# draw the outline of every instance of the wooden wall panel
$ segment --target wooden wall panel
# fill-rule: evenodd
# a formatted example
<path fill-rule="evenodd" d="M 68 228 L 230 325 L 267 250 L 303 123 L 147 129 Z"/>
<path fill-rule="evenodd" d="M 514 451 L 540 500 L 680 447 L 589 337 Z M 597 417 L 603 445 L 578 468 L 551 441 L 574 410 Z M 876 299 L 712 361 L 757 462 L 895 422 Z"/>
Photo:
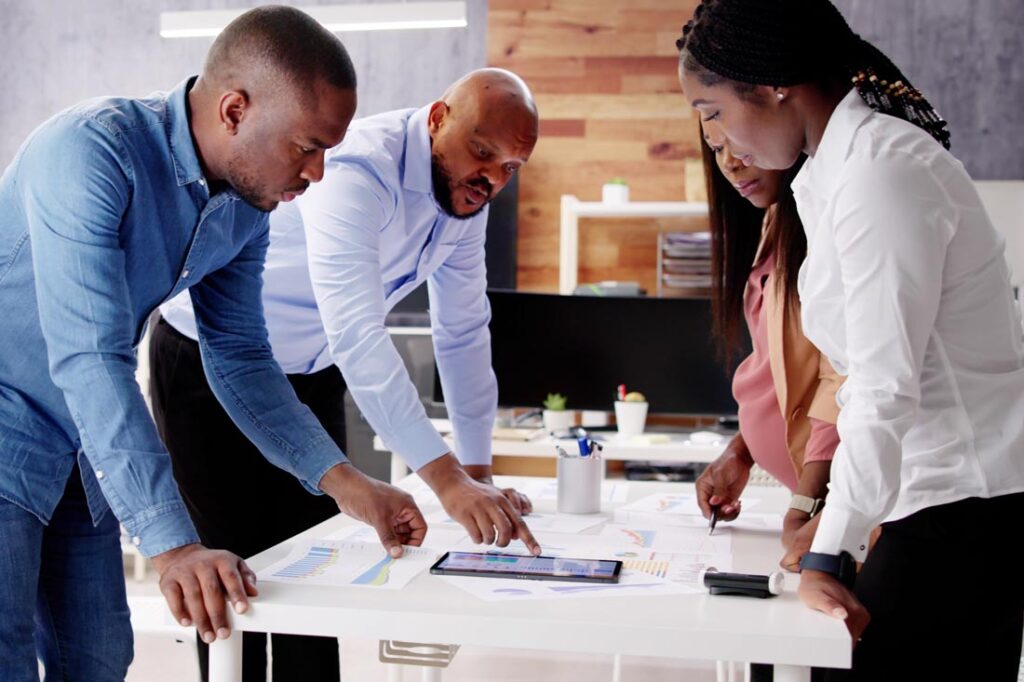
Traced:
<path fill-rule="evenodd" d="M 574 194 L 582 200 L 600 200 L 602 183 L 616 176 L 628 180 L 633 200 L 703 200 L 704 194 L 698 125 L 678 88 L 676 39 L 697 2 L 693 0 L 507 0 L 490 0 L 488 16 L 488 64 L 513 70 L 526 80 L 535 94 L 542 119 L 541 136 L 530 162 L 521 170 L 519 203 L 518 287 L 527 290 L 556 291 L 558 282 L 559 204 L 561 194 Z M 579 281 L 636 280 L 651 292 L 655 290 L 656 244 L 659 231 L 707 229 L 704 220 L 639 219 L 623 220 L 582 220 Z"/>

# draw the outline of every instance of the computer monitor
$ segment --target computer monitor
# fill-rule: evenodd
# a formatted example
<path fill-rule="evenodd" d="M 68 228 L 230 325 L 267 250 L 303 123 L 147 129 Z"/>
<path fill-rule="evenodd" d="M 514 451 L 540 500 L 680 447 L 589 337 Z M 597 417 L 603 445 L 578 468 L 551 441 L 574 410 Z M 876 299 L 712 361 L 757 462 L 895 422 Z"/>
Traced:
<path fill-rule="evenodd" d="M 703 415 L 735 415 L 737 407 L 731 393 L 731 376 L 718 356 L 711 334 L 711 306 L 707 299 L 574 296 L 491 290 L 489 294 L 492 312 L 491 331 L 492 363 L 499 385 L 499 404 L 504 407 L 539 407 L 548 393 L 561 393 L 567 396 L 569 409 L 612 410 L 617 385 L 625 383 L 629 391 L 640 391 L 648 398 L 651 413 Z M 443 401 L 443 393 L 435 374 L 434 400 Z"/>

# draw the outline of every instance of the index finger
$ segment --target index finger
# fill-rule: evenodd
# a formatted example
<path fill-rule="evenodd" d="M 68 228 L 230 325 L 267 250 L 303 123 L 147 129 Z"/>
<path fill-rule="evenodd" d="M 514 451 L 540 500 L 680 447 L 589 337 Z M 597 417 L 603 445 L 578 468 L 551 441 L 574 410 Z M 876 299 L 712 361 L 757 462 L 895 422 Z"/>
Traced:
<path fill-rule="evenodd" d="M 510 509 L 511 514 L 507 512 L 508 516 L 512 523 L 514 532 L 513 536 L 523 542 L 534 556 L 540 555 L 542 550 L 539 543 L 535 538 L 525 522 L 520 515 Z"/>
<path fill-rule="evenodd" d="M 704 479 L 704 474 L 695 483 L 698 505 L 702 513 L 705 518 L 710 518 L 712 511 L 712 507 L 710 503 L 710 498 L 713 492 L 713 483 Z"/>

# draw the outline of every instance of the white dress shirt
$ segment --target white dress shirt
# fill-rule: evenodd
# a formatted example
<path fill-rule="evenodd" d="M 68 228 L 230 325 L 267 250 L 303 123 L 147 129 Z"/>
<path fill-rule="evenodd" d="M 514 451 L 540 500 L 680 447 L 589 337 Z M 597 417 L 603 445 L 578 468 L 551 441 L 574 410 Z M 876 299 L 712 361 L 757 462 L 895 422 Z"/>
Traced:
<path fill-rule="evenodd" d="M 880 522 L 898 520 L 926 508 L 972 497 L 987 498 L 1024 490 L 1024 350 L 1019 309 L 1014 305 L 1002 238 L 994 229 L 962 164 L 921 129 L 907 122 L 873 111 L 851 90 L 832 114 L 817 150 L 792 183 L 808 242 L 808 255 L 798 275 L 804 333 L 847 379 L 838 393 L 840 443 L 832 463 L 830 493 L 811 550 L 835 555 L 844 550 L 863 561 L 870 530 Z"/>
<path fill-rule="evenodd" d="M 440 209 L 433 194 L 430 141 L 427 126 L 428 107 L 379 114 L 352 122 L 344 141 L 326 154 L 324 180 L 310 186 L 304 195 L 272 212 L 263 299 L 273 356 L 287 373 L 312 373 L 336 363 L 359 408 L 386 445 L 416 470 L 451 450 L 428 420 L 417 391 L 384 325 L 387 311 L 427 280 L 435 356 L 455 434 L 455 452 L 462 464 L 491 464 L 491 436 L 497 401 L 497 384 L 490 364 L 489 305 L 486 295 L 485 242 L 488 209 L 468 220 L 453 219 Z M 195 339 L 195 323 L 188 297 L 178 297 L 161 308 L 166 320 L 185 335 Z"/>

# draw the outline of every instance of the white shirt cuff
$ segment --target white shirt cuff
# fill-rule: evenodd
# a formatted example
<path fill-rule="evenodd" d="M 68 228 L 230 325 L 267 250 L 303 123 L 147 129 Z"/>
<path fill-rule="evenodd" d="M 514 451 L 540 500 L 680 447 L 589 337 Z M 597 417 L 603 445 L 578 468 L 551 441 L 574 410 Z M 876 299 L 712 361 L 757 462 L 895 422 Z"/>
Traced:
<path fill-rule="evenodd" d="M 858 513 L 829 502 L 827 502 L 821 514 L 822 516 L 811 547 L 811 552 L 837 555 L 845 550 L 851 554 L 855 560 L 863 562 L 867 554 L 868 540 L 873 523 Z"/>

